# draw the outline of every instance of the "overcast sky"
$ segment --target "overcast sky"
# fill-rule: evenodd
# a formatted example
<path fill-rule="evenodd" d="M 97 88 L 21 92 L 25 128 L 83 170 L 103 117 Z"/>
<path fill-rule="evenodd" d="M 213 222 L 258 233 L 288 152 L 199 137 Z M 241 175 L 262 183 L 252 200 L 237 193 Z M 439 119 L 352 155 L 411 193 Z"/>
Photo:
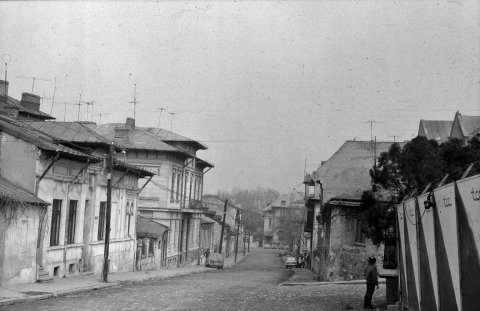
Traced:
<path fill-rule="evenodd" d="M 77 120 L 77 106 L 71 105 L 79 100 L 94 100 L 93 121 L 102 123 L 123 121 L 133 115 L 133 84 L 137 83 L 136 125 L 165 128 L 205 143 L 210 148 L 199 155 L 215 164 L 215 168 L 205 175 L 205 193 L 212 193 L 219 189 L 269 187 L 284 192 L 302 183 L 305 161 L 308 172 L 314 170 L 322 160 L 327 160 L 347 139 L 370 140 L 370 121 L 374 121 L 373 134 L 379 140 L 405 140 L 417 135 L 419 119 L 452 120 L 457 110 L 466 115 L 480 115 L 479 91 L 480 87 L 480 6 L 477 1 L 191 1 L 62 3 L 58 2 L 0 2 L 0 55 L 7 61 L 11 95 L 20 99 L 22 91 L 32 92 L 32 75 L 53 81 L 36 80 L 33 92 L 45 97 L 42 109 L 61 121 L 64 117 L 64 102 L 68 102 L 66 121 Z M 54 76 L 57 80 L 55 103 L 51 108 Z M 81 107 L 81 120 L 87 120 L 86 105 Z M 165 108 L 161 120 L 159 108 Z"/>

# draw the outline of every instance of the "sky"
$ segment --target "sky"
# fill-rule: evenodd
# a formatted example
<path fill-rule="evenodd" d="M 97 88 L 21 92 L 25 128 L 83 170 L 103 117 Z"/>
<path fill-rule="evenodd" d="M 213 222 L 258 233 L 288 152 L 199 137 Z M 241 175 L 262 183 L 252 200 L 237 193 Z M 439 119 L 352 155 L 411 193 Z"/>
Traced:
<path fill-rule="evenodd" d="M 122 122 L 134 115 L 134 83 L 136 87 L 135 119 L 138 126 L 161 127 L 202 142 L 209 147 L 198 155 L 216 166 L 205 175 L 204 193 L 213 193 L 221 189 L 266 187 L 285 193 L 293 188 L 301 189 L 304 173 L 313 171 L 347 140 L 370 140 L 373 136 L 379 141 L 408 140 L 417 135 L 419 120 L 453 120 L 456 110 L 465 115 L 480 115 L 480 3 L 473 1 L 239 1 L 54 2 L 0 2 L 0 56 L 8 65 L 9 95 L 19 99 L 22 92 L 31 92 L 34 77 L 33 93 L 43 96 L 42 110 L 61 120 L 77 121 L 79 101 L 94 101 L 94 106 L 80 105 L 80 119 L 103 123 Z M 3 79 L 5 69 L 3 64 L 0 72 Z M 55 100 L 52 104 L 56 78 Z"/>

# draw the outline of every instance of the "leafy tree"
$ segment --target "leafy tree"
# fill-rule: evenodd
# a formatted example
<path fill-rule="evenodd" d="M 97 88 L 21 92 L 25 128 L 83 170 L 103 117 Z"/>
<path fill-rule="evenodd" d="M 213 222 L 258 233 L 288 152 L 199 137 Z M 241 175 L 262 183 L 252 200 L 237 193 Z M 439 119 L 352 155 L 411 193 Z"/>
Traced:
<path fill-rule="evenodd" d="M 393 211 L 393 206 L 398 203 L 406 196 L 427 186 L 430 182 L 434 183 L 439 181 L 445 174 L 449 174 L 451 179 L 459 178 L 468 165 L 476 163 L 472 172 L 479 172 L 480 152 L 480 136 L 477 135 L 464 144 L 462 140 L 452 139 L 440 145 L 434 140 L 428 140 L 423 137 L 416 137 L 401 149 L 399 145 L 395 143 L 390 146 L 389 150 L 380 154 L 377 165 L 370 170 L 370 175 L 372 179 L 372 191 L 365 191 L 362 197 L 362 205 L 364 209 L 364 215 L 367 226 L 365 230 L 366 234 L 374 243 L 379 244 L 383 239 L 383 231 L 393 226 L 395 218 Z M 385 196 L 385 190 L 389 191 L 389 195 Z"/>

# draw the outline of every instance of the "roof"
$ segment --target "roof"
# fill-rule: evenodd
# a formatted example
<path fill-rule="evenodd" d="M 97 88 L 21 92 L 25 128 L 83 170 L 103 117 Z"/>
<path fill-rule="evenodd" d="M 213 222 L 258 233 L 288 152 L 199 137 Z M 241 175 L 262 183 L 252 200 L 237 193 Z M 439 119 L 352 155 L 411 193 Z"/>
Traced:
<path fill-rule="evenodd" d="M 0 200 L 4 199 L 16 201 L 25 203 L 34 204 L 46 206 L 50 204 L 46 202 L 37 197 L 32 193 L 25 189 L 12 183 L 4 178 L 0 177 Z"/>
<path fill-rule="evenodd" d="M 190 157 L 190 155 L 183 151 L 177 148 L 166 143 L 161 139 L 153 134 L 148 132 L 143 128 L 142 128 L 136 126 L 128 130 L 128 142 L 124 142 L 123 144 L 126 148 L 133 149 L 151 150 L 180 153 L 187 155 Z M 109 124 L 98 125 L 92 128 L 96 132 L 111 141 L 115 141 L 115 129 L 118 128 L 127 129 L 126 125 L 122 123 L 111 123 Z"/>
<path fill-rule="evenodd" d="M 453 124 L 453 121 L 437 120 L 424 120 L 420 120 L 418 136 L 426 137 L 428 140 L 432 139 L 440 142 L 444 142 L 449 139 Z"/>
<path fill-rule="evenodd" d="M 216 223 L 216 221 L 211 219 L 211 218 L 205 216 L 201 216 L 200 220 L 201 224 L 212 224 Z"/>
<path fill-rule="evenodd" d="M 153 220 L 137 214 L 136 223 L 136 236 L 140 238 L 153 238 L 157 239 L 162 236 L 165 232 L 171 230 L 166 226 Z"/>
<path fill-rule="evenodd" d="M 24 123 L 0 114 L 0 130 L 10 134 L 11 135 L 26 141 L 34 145 L 43 150 L 53 152 L 59 152 L 67 157 L 84 160 L 88 159 L 93 163 L 102 161 L 100 158 L 83 153 L 68 147 L 56 143 L 52 137 Z"/>
<path fill-rule="evenodd" d="M 458 115 L 458 119 L 459 119 L 462 130 L 464 136 L 469 137 L 473 136 L 480 132 L 480 116 L 467 116 L 459 114 Z"/>
<path fill-rule="evenodd" d="M 48 134 L 52 136 L 60 141 L 80 143 L 99 144 L 105 144 L 110 145 L 111 141 L 109 141 L 106 137 L 102 136 L 98 133 L 91 129 L 83 123 L 79 122 L 70 122 L 48 121 L 44 122 L 40 121 L 23 121 L 26 123 L 36 129 Z"/>
<path fill-rule="evenodd" d="M 212 167 L 213 169 L 214 165 L 213 164 L 205 160 L 201 159 L 197 157 L 195 157 L 196 161 L 196 164 L 199 165 L 203 166 L 204 167 Z"/>
<path fill-rule="evenodd" d="M 193 144 L 196 148 L 197 149 L 206 150 L 207 148 L 205 145 L 195 140 L 188 138 L 167 130 L 159 128 L 154 128 L 148 127 L 150 128 L 146 128 L 147 131 L 159 137 L 164 141 L 179 142 L 188 142 Z"/>
<path fill-rule="evenodd" d="M 20 113 L 32 115 L 38 118 L 45 119 L 43 120 L 51 119 L 55 119 L 55 118 L 41 111 L 32 110 L 25 107 L 16 99 L 10 96 L 0 95 L 4 98 L 6 98 L 6 101 L 8 106 L 17 108 L 19 112 Z"/>
<path fill-rule="evenodd" d="M 119 168 L 127 170 L 141 176 L 142 178 L 146 176 L 152 176 L 156 174 L 152 172 L 139 166 L 134 165 L 115 159 L 114 164 L 114 168 L 118 169 Z"/>
<path fill-rule="evenodd" d="M 366 190 L 371 188 L 371 177 L 368 171 L 374 166 L 374 154 L 377 158 L 381 153 L 387 151 L 393 142 L 354 141 L 346 141 L 329 159 L 312 174 L 314 179 L 321 181 L 324 192 L 323 198 L 324 202 L 343 193 L 349 193 L 358 189 Z M 402 148 L 405 143 L 398 143 Z"/>

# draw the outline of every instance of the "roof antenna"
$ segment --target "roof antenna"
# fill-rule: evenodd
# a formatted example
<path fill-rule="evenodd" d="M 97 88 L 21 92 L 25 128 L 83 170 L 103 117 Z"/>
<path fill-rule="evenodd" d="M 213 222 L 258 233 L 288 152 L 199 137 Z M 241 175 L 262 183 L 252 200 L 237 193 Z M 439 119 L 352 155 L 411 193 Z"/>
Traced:
<path fill-rule="evenodd" d="M 136 82 L 134 85 L 134 95 L 133 93 L 134 100 L 129 103 L 133 103 L 134 105 L 134 114 L 133 116 L 135 121 L 136 117 L 136 106 L 138 102 L 136 98 Z"/>
<path fill-rule="evenodd" d="M 5 82 L 9 81 L 7 80 L 8 74 L 7 76 L 8 69 L 7 71 L 8 66 L 8 62 L 11 61 L 11 56 L 8 54 L 3 54 L 2 57 L 3 62 L 4 60 L 5 70 Z M 8 57 L 8 61 L 7 59 Z"/>
<path fill-rule="evenodd" d="M 162 113 L 165 109 L 166 111 L 166 109 L 162 107 L 163 108 L 158 108 L 159 111 L 159 115 L 158 128 L 160 128 L 160 125 Z"/>
<path fill-rule="evenodd" d="M 43 78 L 35 76 L 17 76 L 17 78 L 26 79 L 32 79 L 32 90 L 31 92 L 33 95 L 35 83 L 36 80 L 43 81 L 51 81 L 51 79 Z"/>
<path fill-rule="evenodd" d="M 170 131 L 172 131 L 173 127 L 173 118 L 175 114 L 174 112 L 170 112 L 169 114 L 171 115 L 171 124 Z"/>
<path fill-rule="evenodd" d="M 54 89 L 52 99 L 51 107 L 50 111 L 50 115 L 52 115 L 53 108 L 54 104 L 54 102 L 56 91 L 56 76 L 54 79 Z"/>

